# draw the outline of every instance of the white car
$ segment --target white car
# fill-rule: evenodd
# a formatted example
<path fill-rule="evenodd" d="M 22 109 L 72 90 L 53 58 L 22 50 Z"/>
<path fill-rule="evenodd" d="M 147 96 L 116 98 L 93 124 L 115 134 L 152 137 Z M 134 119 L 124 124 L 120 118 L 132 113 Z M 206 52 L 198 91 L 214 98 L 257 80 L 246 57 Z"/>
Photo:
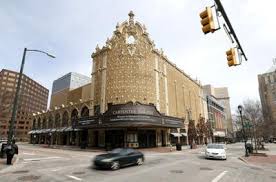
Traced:
<path fill-rule="evenodd" d="M 222 159 L 226 160 L 227 158 L 226 152 L 225 148 L 226 149 L 224 144 L 208 144 L 205 151 L 205 158 L 221 159 Z"/>

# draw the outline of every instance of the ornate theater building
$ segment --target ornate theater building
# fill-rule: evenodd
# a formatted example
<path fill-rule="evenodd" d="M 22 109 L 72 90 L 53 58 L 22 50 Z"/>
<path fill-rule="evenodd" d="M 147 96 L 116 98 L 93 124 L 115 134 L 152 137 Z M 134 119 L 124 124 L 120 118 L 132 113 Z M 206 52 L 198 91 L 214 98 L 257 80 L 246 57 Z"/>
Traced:
<path fill-rule="evenodd" d="M 179 142 L 186 144 L 188 140 L 187 136 L 188 120 L 193 120 L 198 121 L 199 116 L 204 114 L 202 95 L 202 86 L 178 68 L 164 55 L 162 50 L 156 50 L 154 42 L 150 39 L 145 27 L 138 22 L 134 22 L 134 15 L 131 11 L 129 14 L 129 20 L 117 25 L 112 37 L 106 41 L 106 45 L 101 48 L 97 46 L 95 51 L 92 55 L 92 62 L 93 62 L 91 83 L 85 85 L 74 89 L 68 89 L 58 96 L 51 99 L 60 98 L 66 95 L 62 102 L 46 111 L 35 114 L 33 122 L 33 130 L 28 133 L 31 135 L 31 142 L 36 143 L 40 143 L 64 145 L 80 145 L 84 143 L 89 147 L 104 147 L 108 146 L 113 147 L 149 147 L 166 146 L 172 143 Z"/>

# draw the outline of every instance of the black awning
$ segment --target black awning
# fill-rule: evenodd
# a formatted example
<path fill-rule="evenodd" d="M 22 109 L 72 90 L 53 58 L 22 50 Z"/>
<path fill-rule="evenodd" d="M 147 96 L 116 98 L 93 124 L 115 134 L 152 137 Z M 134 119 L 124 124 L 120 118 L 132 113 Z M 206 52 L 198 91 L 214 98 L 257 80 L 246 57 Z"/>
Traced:
<path fill-rule="evenodd" d="M 140 127 L 162 127 L 175 128 L 179 128 L 183 127 L 183 119 L 174 117 L 167 116 L 160 114 L 157 110 L 154 105 L 146 105 L 138 103 L 132 104 L 134 103 L 129 103 L 125 104 L 115 105 L 110 106 L 109 110 L 104 113 L 103 115 L 80 118 L 77 124 L 76 128 L 87 128 L 102 127 L 106 128 L 107 127 L 131 127 L 135 126 Z"/>

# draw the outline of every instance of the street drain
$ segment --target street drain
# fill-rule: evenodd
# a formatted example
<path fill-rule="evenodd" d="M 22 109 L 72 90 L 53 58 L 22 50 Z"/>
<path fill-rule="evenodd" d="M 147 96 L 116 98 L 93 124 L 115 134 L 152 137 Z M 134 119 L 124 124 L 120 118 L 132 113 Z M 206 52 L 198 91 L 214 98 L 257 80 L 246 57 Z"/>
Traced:
<path fill-rule="evenodd" d="M 78 175 L 85 174 L 85 172 L 74 172 L 71 174 Z"/>
<path fill-rule="evenodd" d="M 213 169 L 206 167 L 200 167 L 200 170 L 213 170 Z"/>
<path fill-rule="evenodd" d="M 256 167 L 250 167 L 251 169 L 256 170 L 264 170 L 262 168 Z"/>
<path fill-rule="evenodd" d="M 35 181 L 39 179 L 41 177 L 39 176 L 30 175 L 28 176 L 23 176 L 18 178 L 18 180 L 23 181 Z"/>
<path fill-rule="evenodd" d="M 276 176 L 269 176 L 273 179 L 276 179 Z"/>
<path fill-rule="evenodd" d="M 14 174 L 28 173 L 30 171 L 28 170 L 19 170 L 21 171 L 17 171 L 11 172 Z"/>
<path fill-rule="evenodd" d="M 172 170 L 169 172 L 174 173 L 183 173 L 183 170 Z"/>

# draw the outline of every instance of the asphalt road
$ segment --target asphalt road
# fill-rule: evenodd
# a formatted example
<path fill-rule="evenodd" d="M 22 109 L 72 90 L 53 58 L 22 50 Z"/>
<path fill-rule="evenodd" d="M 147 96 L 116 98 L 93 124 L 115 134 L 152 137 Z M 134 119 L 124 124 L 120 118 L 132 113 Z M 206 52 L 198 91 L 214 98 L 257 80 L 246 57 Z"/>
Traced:
<path fill-rule="evenodd" d="M 227 150 L 228 158 L 226 161 L 216 160 L 206 160 L 204 157 L 203 149 L 187 150 L 168 153 L 144 152 L 146 160 L 142 166 L 134 166 L 120 169 L 116 171 L 104 170 L 99 170 L 93 169 L 91 161 L 95 155 L 100 154 L 96 152 L 73 151 L 67 150 L 42 148 L 37 146 L 33 146 L 28 144 L 23 144 L 19 146 L 20 150 L 19 159 L 16 164 L 0 171 L 0 181 L 7 181 L 11 182 L 16 181 L 49 181 L 53 182 L 58 181 L 78 181 L 127 182 L 164 182 L 171 181 L 175 182 L 179 181 L 208 182 L 229 182 L 242 181 L 247 182 L 276 181 L 276 168 L 263 166 L 250 165 L 245 163 L 238 159 L 244 152 L 242 143 L 227 145 Z"/>

